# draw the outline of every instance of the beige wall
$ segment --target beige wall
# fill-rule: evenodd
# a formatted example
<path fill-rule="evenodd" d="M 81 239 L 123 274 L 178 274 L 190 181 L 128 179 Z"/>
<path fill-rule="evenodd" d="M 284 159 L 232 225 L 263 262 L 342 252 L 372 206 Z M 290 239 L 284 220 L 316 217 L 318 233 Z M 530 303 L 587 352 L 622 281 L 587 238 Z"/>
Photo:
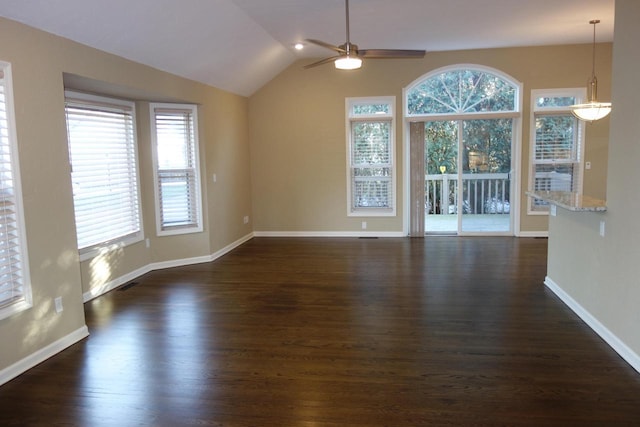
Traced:
<path fill-rule="evenodd" d="M 249 101 L 249 112 L 253 187 L 254 229 L 258 232 L 302 232 L 361 231 L 361 218 L 347 217 L 345 123 L 345 97 L 378 96 L 396 95 L 398 116 L 396 138 L 398 216 L 390 218 L 366 218 L 369 232 L 402 232 L 404 212 L 403 187 L 403 145 L 402 90 L 416 79 L 435 69 L 456 64 L 475 64 L 495 68 L 523 83 L 522 164 L 521 229 L 525 232 L 547 231 L 546 216 L 527 216 L 525 192 L 528 184 L 530 93 L 532 89 L 585 87 L 591 71 L 591 45 L 501 49 L 427 53 L 425 60 L 367 60 L 362 69 L 354 72 L 335 71 L 331 64 L 306 70 L 301 68 L 308 60 L 295 63 L 251 97 Z M 593 168 L 585 173 L 585 193 L 604 198 L 605 186 L 608 119 L 587 126 L 586 159 L 592 162 Z M 599 98 L 610 99 L 611 44 L 599 44 L 597 73 L 599 80 Z"/>
<path fill-rule="evenodd" d="M 207 257 L 250 234 L 252 226 L 242 224 L 242 216 L 251 213 L 248 131 L 248 99 L 140 65 L 4 19 L 0 19 L 0 39 L 12 42 L 0 44 L 0 60 L 12 63 L 14 97 L 30 270 L 34 303 L 33 308 L 0 321 L 0 340 L 3 344 L 0 354 L 0 372 L 13 364 L 84 327 L 83 295 L 115 279 L 130 275 L 151 264 L 197 257 Z M 144 231 L 151 244 L 148 249 L 144 241 L 79 264 L 77 253 L 64 112 L 64 83 L 69 87 L 137 99 L 138 138 Z M 204 199 L 205 232 L 180 236 L 156 237 L 150 146 L 148 101 L 165 101 L 169 100 L 199 104 L 200 143 Z M 57 315 L 53 308 L 53 298 L 63 296 L 64 311 Z M 218 183 L 213 185 L 211 172 L 217 172 Z"/>
<path fill-rule="evenodd" d="M 637 43 L 640 38 L 640 29 L 637 24 L 640 17 L 640 3 L 635 0 L 617 0 L 613 66 L 613 85 L 610 142 L 608 160 L 607 191 L 607 213 L 572 213 L 559 209 L 557 217 L 551 218 L 549 246 L 548 277 L 575 302 L 577 307 L 585 310 L 604 334 L 611 333 L 610 342 L 619 344 L 618 352 L 627 350 L 626 357 L 640 371 L 640 281 L 638 277 L 638 264 L 640 260 L 640 223 L 639 219 L 640 203 L 637 187 L 640 177 L 640 112 L 638 104 L 640 97 L 640 87 L 637 82 L 640 75 L 640 60 Z M 600 238 L 599 229 L 601 220 L 605 222 L 605 236 Z"/>

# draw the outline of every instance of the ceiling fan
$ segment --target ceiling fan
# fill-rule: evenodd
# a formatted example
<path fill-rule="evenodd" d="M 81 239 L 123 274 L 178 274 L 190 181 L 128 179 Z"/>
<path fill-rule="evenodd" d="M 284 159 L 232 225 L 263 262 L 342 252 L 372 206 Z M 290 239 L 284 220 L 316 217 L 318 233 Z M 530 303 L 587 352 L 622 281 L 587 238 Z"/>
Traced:
<path fill-rule="evenodd" d="M 424 58 L 426 51 L 422 50 L 381 49 L 359 49 L 358 46 L 350 42 L 349 15 L 349 0 L 345 0 L 346 20 L 346 41 L 344 44 L 337 46 L 318 40 L 312 39 L 306 39 L 306 41 L 322 47 L 331 49 L 339 54 L 304 66 L 305 69 L 315 67 L 330 62 L 334 62 L 336 68 L 349 70 L 353 69 L 357 69 L 361 67 L 363 58 L 372 59 L 405 58 Z"/>

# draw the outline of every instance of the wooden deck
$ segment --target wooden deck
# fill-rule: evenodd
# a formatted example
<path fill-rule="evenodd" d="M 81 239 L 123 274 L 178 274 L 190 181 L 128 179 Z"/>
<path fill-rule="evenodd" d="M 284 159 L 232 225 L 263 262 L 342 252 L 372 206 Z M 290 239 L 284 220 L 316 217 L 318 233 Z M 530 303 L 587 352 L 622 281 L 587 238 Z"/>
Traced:
<path fill-rule="evenodd" d="M 510 231 L 510 214 L 475 214 L 473 215 L 463 215 L 463 224 L 462 231 L 474 233 L 506 233 Z M 457 232 L 458 222 L 457 215 L 453 214 L 448 214 L 444 215 L 427 215 L 425 219 L 425 233 L 449 233 L 454 234 Z"/>
<path fill-rule="evenodd" d="M 85 304 L 90 336 L 0 388 L 0 425 L 33 426 L 437 426 L 632 426 L 640 421 L 640 376 L 543 285 L 546 268 L 546 240 L 505 237 L 428 237 L 423 239 L 255 238 L 215 262 L 152 272 L 138 279 L 133 286 L 112 292 Z"/>

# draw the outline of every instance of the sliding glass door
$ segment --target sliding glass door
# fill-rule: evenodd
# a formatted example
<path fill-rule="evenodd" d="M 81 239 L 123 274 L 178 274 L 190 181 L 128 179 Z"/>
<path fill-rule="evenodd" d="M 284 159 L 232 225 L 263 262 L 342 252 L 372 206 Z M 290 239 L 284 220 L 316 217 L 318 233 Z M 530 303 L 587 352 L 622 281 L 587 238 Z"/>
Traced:
<path fill-rule="evenodd" d="M 488 234 L 511 232 L 511 180 L 513 119 L 506 118 L 478 120 L 452 120 L 424 122 L 425 152 L 425 232 L 451 234 L 471 233 Z"/>

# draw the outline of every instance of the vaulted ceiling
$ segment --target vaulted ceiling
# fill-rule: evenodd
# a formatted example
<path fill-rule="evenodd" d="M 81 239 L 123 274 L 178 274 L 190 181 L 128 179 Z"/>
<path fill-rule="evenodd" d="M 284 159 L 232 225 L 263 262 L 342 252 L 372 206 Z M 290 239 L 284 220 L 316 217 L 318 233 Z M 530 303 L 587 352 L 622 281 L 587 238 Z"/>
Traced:
<path fill-rule="evenodd" d="M 297 59 L 331 56 L 332 51 L 307 44 L 302 51 L 295 50 L 293 44 L 308 38 L 319 39 L 332 44 L 345 42 L 345 0 L 57 0 L 0 0 L 0 15 L 66 38 L 166 71 L 248 97 Z M 350 0 L 351 41 L 363 48 L 423 49 L 432 51 L 522 46 L 591 43 L 593 34 L 589 21 L 598 18 L 602 22 L 597 28 L 597 41 L 613 41 L 614 0 Z"/>

